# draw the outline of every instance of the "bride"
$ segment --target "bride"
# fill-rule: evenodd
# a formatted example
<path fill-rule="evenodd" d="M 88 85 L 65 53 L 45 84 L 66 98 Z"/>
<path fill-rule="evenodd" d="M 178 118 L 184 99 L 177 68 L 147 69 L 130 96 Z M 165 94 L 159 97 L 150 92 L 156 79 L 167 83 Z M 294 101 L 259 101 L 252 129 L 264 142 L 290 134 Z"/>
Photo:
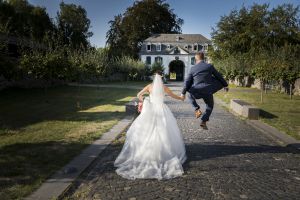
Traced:
<path fill-rule="evenodd" d="M 139 100 L 142 101 L 144 93 L 149 93 L 150 95 L 144 99 L 142 111 L 127 131 L 125 143 L 122 150 L 115 161 L 114 165 L 117 167 L 116 173 L 127 179 L 144 179 L 151 178 L 160 180 L 173 178 L 183 174 L 183 170 L 182 165 L 186 159 L 185 148 L 182 136 L 179 129 L 175 118 L 170 110 L 164 102 L 164 95 L 165 93 L 174 98 L 179 100 L 183 100 L 183 98 L 176 95 L 167 87 L 163 84 L 161 75 L 155 74 L 153 83 L 148 85 L 138 93 Z"/>

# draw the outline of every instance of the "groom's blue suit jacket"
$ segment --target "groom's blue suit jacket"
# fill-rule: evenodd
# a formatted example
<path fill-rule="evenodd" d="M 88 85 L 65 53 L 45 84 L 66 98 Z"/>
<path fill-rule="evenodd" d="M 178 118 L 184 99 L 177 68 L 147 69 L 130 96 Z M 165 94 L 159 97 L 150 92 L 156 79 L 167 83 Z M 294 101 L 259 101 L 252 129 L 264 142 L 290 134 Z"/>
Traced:
<path fill-rule="evenodd" d="M 184 95 L 187 91 L 194 95 L 195 97 L 199 96 L 200 97 L 203 95 L 208 94 L 212 94 L 223 88 L 228 86 L 227 82 L 225 80 L 219 72 L 215 69 L 213 65 L 212 65 L 202 61 L 197 64 L 193 66 L 192 66 L 186 79 L 184 85 L 182 92 Z"/>

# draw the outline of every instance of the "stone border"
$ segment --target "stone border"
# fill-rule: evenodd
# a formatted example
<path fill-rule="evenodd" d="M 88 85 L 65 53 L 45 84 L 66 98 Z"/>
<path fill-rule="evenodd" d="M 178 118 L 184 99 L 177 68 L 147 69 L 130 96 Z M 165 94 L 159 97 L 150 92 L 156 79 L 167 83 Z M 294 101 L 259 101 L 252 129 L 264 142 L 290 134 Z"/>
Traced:
<path fill-rule="evenodd" d="M 297 151 L 300 151 L 300 141 L 280 131 L 274 127 L 271 126 L 259 120 L 254 120 L 246 119 L 244 118 L 247 124 L 251 125 L 253 127 L 258 130 L 269 138 L 273 140 L 280 145 L 292 148 Z M 229 105 L 219 98 L 218 98 L 214 96 L 215 102 L 220 105 L 227 108 L 229 112 L 239 117 L 236 113 L 231 110 Z"/>
<path fill-rule="evenodd" d="M 95 141 L 81 152 L 81 153 L 70 162 L 61 169 L 54 174 L 51 178 L 47 180 L 35 191 L 29 196 L 24 199 L 29 200 L 49 200 L 56 199 L 67 190 L 78 176 L 86 169 L 109 144 L 116 138 L 131 124 L 134 119 L 134 116 L 126 116 L 126 117 L 120 121 L 107 132 L 103 134 L 101 138 Z"/>
<path fill-rule="evenodd" d="M 249 119 L 256 120 L 260 119 L 259 118 L 260 109 L 259 108 L 248 103 L 242 100 L 238 99 L 231 99 L 230 102 L 230 106 L 231 110 L 232 110 L 238 114 Z"/>

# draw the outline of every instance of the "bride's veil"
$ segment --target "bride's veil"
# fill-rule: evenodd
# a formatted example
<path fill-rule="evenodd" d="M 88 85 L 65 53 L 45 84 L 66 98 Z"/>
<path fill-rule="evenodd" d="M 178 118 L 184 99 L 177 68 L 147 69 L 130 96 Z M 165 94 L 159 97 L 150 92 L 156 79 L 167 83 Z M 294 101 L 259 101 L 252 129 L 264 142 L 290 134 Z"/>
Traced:
<path fill-rule="evenodd" d="M 153 82 L 153 86 L 151 96 L 151 101 L 154 103 L 163 103 L 164 99 L 164 88 L 162 80 L 162 76 L 158 75 L 160 74 L 155 74 Z"/>

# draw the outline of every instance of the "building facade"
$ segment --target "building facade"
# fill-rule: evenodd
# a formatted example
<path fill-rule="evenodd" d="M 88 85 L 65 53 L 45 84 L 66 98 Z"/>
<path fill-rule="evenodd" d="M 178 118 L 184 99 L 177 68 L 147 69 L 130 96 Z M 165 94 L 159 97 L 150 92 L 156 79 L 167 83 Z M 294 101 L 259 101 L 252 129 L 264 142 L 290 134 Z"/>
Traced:
<path fill-rule="evenodd" d="M 201 51 L 207 53 L 208 48 L 211 44 L 211 41 L 200 34 L 155 34 L 145 40 L 142 45 L 141 49 L 139 53 L 141 60 L 149 66 L 151 66 L 154 62 L 158 62 L 162 63 L 165 69 L 163 74 L 167 74 L 171 80 L 182 81 L 187 74 L 191 66 L 195 65 L 195 53 Z"/>

